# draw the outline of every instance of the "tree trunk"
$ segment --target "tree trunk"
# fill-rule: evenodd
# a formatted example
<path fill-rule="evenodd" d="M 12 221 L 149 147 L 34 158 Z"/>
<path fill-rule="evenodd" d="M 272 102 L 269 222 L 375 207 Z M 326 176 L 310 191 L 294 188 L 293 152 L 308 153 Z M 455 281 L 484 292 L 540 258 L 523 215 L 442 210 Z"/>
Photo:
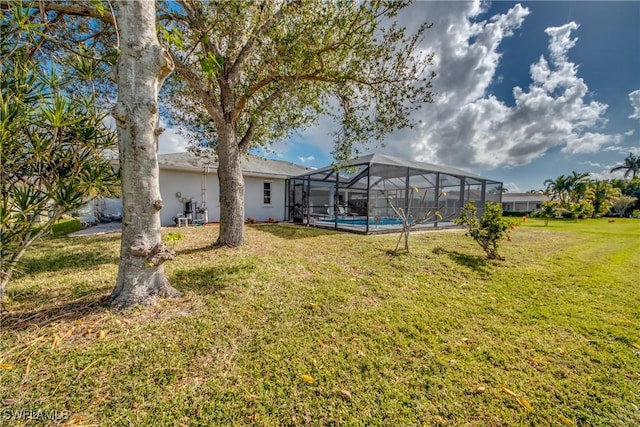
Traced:
<path fill-rule="evenodd" d="M 219 134 L 218 149 L 218 176 L 220 188 L 220 229 L 218 239 L 213 246 L 237 247 L 243 244 L 244 240 L 244 201 L 245 187 L 241 167 L 242 153 L 238 145 L 236 130 L 232 124 L 227 124 Z"/>
<path fill-rule="evenodd" d="M 121 54 L 117 64 L 118 100 L 115 111 L 115 116 L 119 141 L 120 169 L 122 184 L 123 225 L 118 277 L 116 285 L 111 295 L 111 304 L 117 308 L 154 304 L 156 296 L 177 297 L 182 295 L 170 285 L 164 273 L 163 262 L 174 257 L 174 253 L 161 242 L 160 210 L 163 206 L 159 189 L 159 171 L 157 157 L 158 92 L 165 78 L 173 70 L 173 62 L 169 54 L 159 45 L 156 33 L 155 1 L 129 0 L 121 2 L 116 2 Z"/>

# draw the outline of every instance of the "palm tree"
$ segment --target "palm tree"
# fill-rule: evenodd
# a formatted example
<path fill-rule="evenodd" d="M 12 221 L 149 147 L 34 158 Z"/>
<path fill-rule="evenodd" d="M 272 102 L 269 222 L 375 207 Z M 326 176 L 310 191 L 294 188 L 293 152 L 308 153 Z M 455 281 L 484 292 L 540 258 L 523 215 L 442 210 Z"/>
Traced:
<path fill-rule="evenodd" d="M 624 177 L 626 179 L 630 173 L 634 179 L 638 176 L 638 172 L 640 171 L 640 156 L 637 156 L 632 153 L 630 153 L 624 160 L 622 165 L 614 166 L 610 171 L 610 173 L 620 170 L 625 170 Z"/>
<path fill-rule="evenodd" d="M 570 177 L 566 177 L 562 175 L 553 180 L 554 179 L 548 179 L 544 181 L 545 189 L 545 194 L 551 197 L 552 200 L 557 200 L 563 207 L 568 204 L 568 199 L 570 187 Z"/>
<path fill-rule="evenodd" d="M 594 210 L 593 216 L 595 217 L 607 214 L 611 208 L 613 200 L 621 195 L 621 191 L 613 186 L 610 181 L 597 181 L 592 182 L 587 191 L 587 197 L 592 203 Z"/>
<path fill-rule="evenodd" d="M 578 202 L 585 198 L 588 185 L 587 179 L 591 173 L 586 172 L 584 173 L 578 173 L 573 170 L 571 175 L 567 177 L 568 184 L 569 200 L 572 202 Z"/>

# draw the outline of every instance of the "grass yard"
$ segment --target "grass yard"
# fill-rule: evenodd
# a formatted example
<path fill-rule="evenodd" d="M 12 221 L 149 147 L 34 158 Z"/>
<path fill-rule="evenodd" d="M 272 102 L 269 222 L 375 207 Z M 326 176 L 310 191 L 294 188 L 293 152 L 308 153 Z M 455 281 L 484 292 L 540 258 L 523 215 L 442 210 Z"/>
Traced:
<path fill-rule="evenodd" d="M 21 411 L 43 411 L 41 418 L 60 417 L 43 422 L 108 426 L 276 425 L 495 426 L 640 426 L 640 220 L 588 220 L 581 223 L 527 220 L 501 248 L 506 261 L 486 261 L 480 247 L 461 232 L 416 233 L 412 237 L 412 254 L 390 257 L 398 235 L 362 236 L 287 225 L 247 226 L 245 247 L 232 250 L 210 250 L 217 226 L 181 228 L 187 239 L 176 243 L 177 257 L 166 269 L 174 286 L 186 293 L 184 298 L 124 312 L 111 312 L 106 302 L 116 277 L 120 236 L 56 237 L 45 240 L 26 256 L 23 275 L 9 285 L 0 334 L 0 395 L 5 425 L 41 425 L 43 421 L 29 421 Z"/>

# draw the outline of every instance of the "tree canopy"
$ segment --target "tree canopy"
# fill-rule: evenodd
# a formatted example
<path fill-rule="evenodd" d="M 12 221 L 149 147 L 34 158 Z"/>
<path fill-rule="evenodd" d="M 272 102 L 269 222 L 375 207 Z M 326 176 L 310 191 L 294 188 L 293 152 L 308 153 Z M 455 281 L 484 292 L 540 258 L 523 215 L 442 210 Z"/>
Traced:
<path fill-rule="evenodd" d="M 335 2 L 319 1 L 271 1 L 249 2 L 236 0 L 223 3 L 186 1 L 162 2 L 159 18 L 162 39 L 169 47 L 176 66 L 176 78 L 167 86 L 171 93 L 173 119 L 190 128 L 195 136 L 194 144 L 213 148 L 219 156 L 219 176 L 221 187 L 221 228 L 218 245 L 236 246 L 242 243 L 244 185 L 239 167 L 240 157 L 251 148 L 270 144 L 316 122 L 320 115 L 330 115 L 335 119 L 334 154 L 337 160 L 350 158 L 359 145 L 380 140 L 391 131 L 413 125 L 410 112 L 432 101 L 431 80 L 434 76 L 427 71 L 433 56 L 418 50 L 418 45 L 429 25 L 424 24 L 411 35 L 393 19 L 409 3 L 402 1 Z"/>

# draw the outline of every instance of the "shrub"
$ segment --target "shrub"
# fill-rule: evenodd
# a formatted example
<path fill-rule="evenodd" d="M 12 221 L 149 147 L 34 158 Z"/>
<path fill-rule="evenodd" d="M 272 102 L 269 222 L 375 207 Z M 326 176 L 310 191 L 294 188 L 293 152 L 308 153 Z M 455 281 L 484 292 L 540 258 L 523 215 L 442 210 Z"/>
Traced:
<path fill-rule="evenodd" d="M 509 231 L 511 224 L 502 217 L 502 210 L 500 204 L 486 203 L 484 207 L 484 213 L 480 219 L 477 218 L 477 208 L 473 202 L 468 202 L 461 211 L 460 217 L 455 220 L 456 225 L 464 225 L 467 229 L 466 235 L 471 236 L 483 249 L 487 255 L 487 259 L 504 259 L 498 253 L 499 241 L 505 238 L 509 239 Z"/>
<path fill-rule="evenodd" d="M 582 200 L 579 202 L 570 204 L 570 208 L 571 216 L 574 220 L 590 218 L 593 215 L 594 211 L 593 205 L 587 200 Z"/>
<path fill-rule="evenodd" d="M 248 217 L 245 221 L 246 224 L 254 224 L 258 221 L 256 219 L 252 217 Z"/>

